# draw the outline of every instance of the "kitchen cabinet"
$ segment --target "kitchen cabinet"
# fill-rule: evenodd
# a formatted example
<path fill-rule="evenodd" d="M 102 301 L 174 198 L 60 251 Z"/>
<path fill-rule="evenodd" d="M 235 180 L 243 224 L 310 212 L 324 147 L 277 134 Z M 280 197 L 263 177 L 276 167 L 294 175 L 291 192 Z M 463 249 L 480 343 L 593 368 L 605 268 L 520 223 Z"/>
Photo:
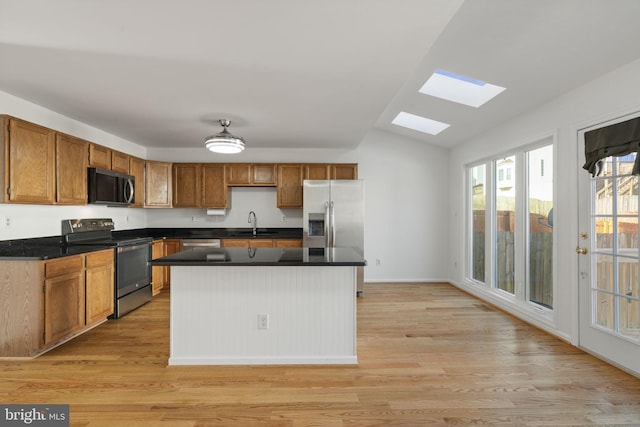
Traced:
<path fill-rule="evenodd" d="M 276 186 L 277 182 L 277 172 L 275 164 L 259 163 L 260 164 L 237 163 L 229 163 L 227 166 L 227 185 L 232 186 Z"/>
<path fill-rule="evenodd" d="M 44 295 L 43 348 L 64 339 L 72 337 L 82 331 L 103 321 L 114 312 L 114 257 L 112 248 L 91 253 L 60 258 L 44 262 Z"/>
<path fill-rule="evenodd" d="M 165 256 L 171 255 L 177 253 L 181 251 L 181 239 L 164 239 L 165 251 Z M 170 287 L 171 280 L 170 277 L 170 267 L 165 267 L 164 282 L 163 287 Z"/>
<path fill-rule="evenodd" d="M 87 174 L 89 142 L 66 134 L 56 133 L 56 199 L 55 203 L 61 205 L 87 205 Z"/>
<path fill-rule="evenodd" d="M 345 179 L 358 179 L 358 164 L 304 164 L 304 179 L 311 180 Z"/>
<path fill-rule="evenodd" d="M 300 164 L 279 164 L 277 172 L 278 183 L 277 186 L 277 208 L 301 208 L 303 205 L 303 166 Z"/>
<path fill-rule="evenodd" d="M 129 162 L 130 156 L 124 153 L 118 151 L 112 150 L 111 155 L 111 170 L 125 174 L 129 174 Z"/>
<path fill-rule="evenodd" d="M 303 245 L 303 240 L 301 239 L 274 239 L 274 247 L 279 248 L 289 248 L 302 247 Z"/>
<path fill-rule="evenodd" d="M 203 163 L 201 167 L 202 178 L 201 182 L 202 188 L 202 199 L 201 206 L 207 208 L 228 208 L 228 189 L 226 181 L 226 171 L 227 167 L 225 164 L 215 163 Z"/>
<path fill-rule="evenodd" d="M 304 164 L 304 179 L 309 180 L 326 180 L 330 179 L 330 164 Z"/>
<path fill-rule="evenodd" d="M 274 246 L 273 239 L 221 239 L 221 246 L 224 248 L 228 247 L 229 248 L 234 247 L 249 248 L 272 247 Z"/>
<path fill-rule="evenodd" d="M 55 200 L 55 131 L 41 126 L 8 116 L 1 116 L 2 125 L 0 129 L 0 156 L 6 156 L 0 166 L 4 166 L 4 173 L 0 173 L 0 180 L 2 180 L 3 198 L 6 203 L 49 204 L 53 204 Z"/>
<path fill-rule="evenodd" d="M 44 346 L 51 344 L 78 331 L 85 326 L 85 297 L 84 260 L 82 254 L 53 260 L 45 263 L 44 298 L 44 323 L 43 342 Z"/>
<path fill-rule="evenodd" d="M 134 186 L 134 203 L 129 207 L 144 207 L 145 197 L 145 161 L 142 159 L 136 157 L 130 156 L 129 163 L 129 174 L 135 177 Z"/>
<path fill-rule="evenodd" d="M 190 163 L 174 163 L 172 167 L 172 179 L 173 207 L 200 207 L 202 198 L 201 187 L 201 165 Z"/>
<path fill-rule="evenodd" d="M 152 266 L 152 294 L 155 296 L 161 291 L 164 286 L 167 267 L 163 266 Z M 165 256 L 165 247 L 164 240 L 155 240 L 152 245 L 152 259 L 160 258 Z"/>
<path fill-rule="evenodd" d="M 93 167 L 111 170 L 112 164 L 112 158 L 111 149 L 91 142 L 89 149 L 89 167 Z"/>
<path fill-rule="evenodd" d="M 358 179 L 358 164 L 331 164 L 330 169 L 331 179 L 340 180 L 353 180 Z"/>
<path fill-rule="evenodd" d="M 191 207 L 214 208 L 224 208 L 228 207 L 228 189 L 226 185 L 226 165 L 221 163 L 173 163 L 173 207 Z"/>
<path fill-rule="evenodd" d="M 151 161 L 145 161 L 145 207 L 156 208 L 169 208 L 172 204 L 172 164 L 167 162 Z"/>
<path fill-rule="evenodd" d="M 106 318 L 114 313 L 114 252 L 111 248 L 106 250 L 90 253 L 85 256 L 85 297 L 86 301 L 85 312 L 85 324 L 90 325 Z"/>

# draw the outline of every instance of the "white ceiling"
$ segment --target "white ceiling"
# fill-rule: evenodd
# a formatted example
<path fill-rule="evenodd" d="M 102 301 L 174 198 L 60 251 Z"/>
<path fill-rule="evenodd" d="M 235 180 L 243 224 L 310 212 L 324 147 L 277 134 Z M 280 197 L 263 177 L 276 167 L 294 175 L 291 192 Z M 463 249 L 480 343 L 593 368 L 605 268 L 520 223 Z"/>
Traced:
<path fill-rule="evenodd" d="M 372 127 L 434 144 L 450 147 L 618 67 L 640 57 L 640 0 L 625 0 L 187 0 L 0 0 L 0 90 L 14 95 L 139 144 L 151 147 L 201 147 L 206 136 L 219 132 L 218 118 L 232 119 L 231 132 L 246 139 L 247 149 L 276 147 L 355 148 Z M 424 82 L 438 68 L 508 88 L 478 110 L 417 93 Z M 450 128 L 435 137 L 390 124 L 400 110 L 452 124 Z"/>

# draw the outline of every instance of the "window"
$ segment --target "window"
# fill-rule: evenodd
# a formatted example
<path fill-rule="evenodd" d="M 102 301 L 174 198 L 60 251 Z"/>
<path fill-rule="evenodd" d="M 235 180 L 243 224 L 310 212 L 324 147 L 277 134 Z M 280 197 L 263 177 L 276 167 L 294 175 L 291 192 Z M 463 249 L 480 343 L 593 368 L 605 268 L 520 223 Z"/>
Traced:
<path fill-rule="evenodd" d="M 491 292 L 499 293 L 517 304 L 531 304 L 548 309 L 553 309 L 554 270 L 553 261 L 554 242 L 553 207 L 554 193 L 553 170 L 553 145 L 550 137 L 534 145 L 520 149 L 508 156 L 491 159 L 481 164 L 468 167 L 470 189 L 467 193 L 469 210 L 467 214 L 470 234 L 468 252 L 469 258 L 467 276 L 471 282 L 487 287 Z"/>

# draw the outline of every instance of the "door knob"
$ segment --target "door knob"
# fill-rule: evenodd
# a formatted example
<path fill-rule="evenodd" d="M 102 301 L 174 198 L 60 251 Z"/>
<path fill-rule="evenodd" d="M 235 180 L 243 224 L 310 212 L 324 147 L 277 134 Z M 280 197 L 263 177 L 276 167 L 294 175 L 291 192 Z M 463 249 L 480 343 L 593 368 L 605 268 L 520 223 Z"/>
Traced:
<path fill-rule="evenodd" d="M 587 248 L 583 247 L 576 247 L 576 253 L 581 254 L 587 254 L 588 251 Z"/>

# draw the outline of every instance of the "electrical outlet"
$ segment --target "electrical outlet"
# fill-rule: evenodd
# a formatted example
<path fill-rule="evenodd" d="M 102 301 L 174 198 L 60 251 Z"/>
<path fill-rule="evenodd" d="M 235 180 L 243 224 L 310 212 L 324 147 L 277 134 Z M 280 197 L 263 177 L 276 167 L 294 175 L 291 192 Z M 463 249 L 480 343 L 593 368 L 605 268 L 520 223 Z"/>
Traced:
<path fill-rule="evenodd" d="M 4 227 L 10 229 L 8 228 L 12 228 L 13 222 L 13 220 L 11 216 L 7 216 L 5 217 L 4 218 Z"/>
<path fill-rule="evenodd" d="M 381 265 L 381 261 L 380 259 L 376 259 L 375 262 L 376 266 L 380 266 Z"/>
<path fill-rule="evenodd" d="M 196 221 L 196 217 L 195 216 L 191 216 L 191 221 L 194 222 Z"/>
<path fill-rule="evenodd" d="M 269 315 L 267 314 L 259 314 L 258 317 L 258 329 L 268 329 L 269 327 Z"/>
<path fill-rule="evenodd" d="M 286 222 L 287 220 L 287 219 L 286 215 L 282 215 L 282 222 Z"/>

